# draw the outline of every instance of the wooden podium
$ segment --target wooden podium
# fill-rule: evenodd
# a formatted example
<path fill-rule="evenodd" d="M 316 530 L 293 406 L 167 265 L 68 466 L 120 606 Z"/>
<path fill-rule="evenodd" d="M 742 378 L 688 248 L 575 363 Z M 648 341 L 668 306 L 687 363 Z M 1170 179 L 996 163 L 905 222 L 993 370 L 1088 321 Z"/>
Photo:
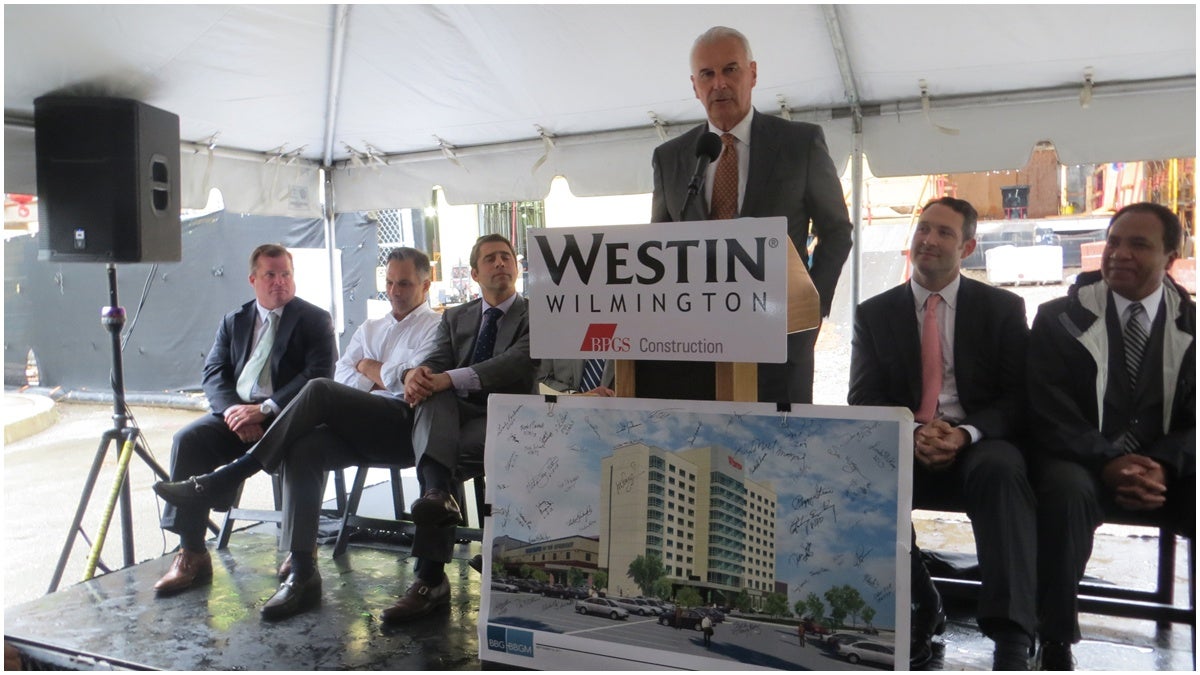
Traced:
<path fill-rule="evenodd" d="M 784 237 L 787 241 L 787 334 L 818 328 L 820 321 L 820 305 L 819 296 L 803 262 L 790 238 Z M 716 401 L 730 401 L 753 402 L 758 401 L 757 378 L 757 363 L 741 363 L 719 362 L 715 364 Z M 631 360 L 615 360 L 614 389 L 618 397 L 637 397 L 635 361 Z"/>

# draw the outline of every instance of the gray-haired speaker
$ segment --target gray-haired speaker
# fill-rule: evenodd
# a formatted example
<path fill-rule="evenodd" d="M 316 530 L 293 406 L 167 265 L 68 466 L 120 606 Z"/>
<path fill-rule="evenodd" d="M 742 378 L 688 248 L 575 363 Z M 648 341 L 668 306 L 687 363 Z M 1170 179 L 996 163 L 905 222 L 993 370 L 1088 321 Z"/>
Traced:
<path fill-rule="evenodd" d="M 60 262 L 173 262 L 181 259 L 179 116 L 131 99 L 93 97 L 44 96 L 35 100 L 35 141 L 40 228 L 39 259 Z"/>

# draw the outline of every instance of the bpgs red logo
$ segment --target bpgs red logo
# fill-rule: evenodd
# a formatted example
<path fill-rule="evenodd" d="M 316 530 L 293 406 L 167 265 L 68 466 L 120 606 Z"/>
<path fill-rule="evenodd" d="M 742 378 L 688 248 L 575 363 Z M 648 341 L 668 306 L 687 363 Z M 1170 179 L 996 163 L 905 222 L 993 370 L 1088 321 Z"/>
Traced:
<path fill-rule="evenodd" d="M 594 323 L 589 325 L 579 350 L 587 352 L 630 352 L 630 344 L 628 338 L 615 338 L 615 332 L 618 324 Z"/>
<path fill-rule="evenodd" d="M 743 470 L 743 465 L 735 460 L 732 456 L 727 456 L 728 463 L 733 467 L 739 470 Z"/>

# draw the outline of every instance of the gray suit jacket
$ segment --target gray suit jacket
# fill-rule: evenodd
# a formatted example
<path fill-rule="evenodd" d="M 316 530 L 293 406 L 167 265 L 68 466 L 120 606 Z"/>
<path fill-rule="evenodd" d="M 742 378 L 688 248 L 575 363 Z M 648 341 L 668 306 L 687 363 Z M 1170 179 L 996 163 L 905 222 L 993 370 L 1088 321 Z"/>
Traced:
<path fill-rule="evenodd" d="M 483 394 L 506 393 L 528 394 L 533 391 L 536 363 L 530 358 L 529 343 L 529 324 L 526 298 L 518 297 L 500 321 L 493 357 L 480 363 L 472 363 L 475 345 L 482 321 L 481 299 L 477 299 L 446 311 L 438 328 L 435 348 L 423 364 L 438 373 L 458 368 L 472 367 L 479 376 Z"/>
<path fill-rule="evenodd" d="M 584 359 L 543 359 L 539 367 L 537 375 L 537 381 L 561 392 L 578 391 L 582 380 Z M 601 378 L 601 386 L 612 388 L 614 381 L 614 363 L 613 359 L 606 359 Z"/>
<path fill-rule="evenodd" d="M 820 296 L 821 315 L 828 316 L 839 276 L 852 245 L 852 229 L 838 175 L 826 145 L 821 127 L 812 124 L 788 121 L 754 111 L 751 126 L 751 152 L 746 189 L 739 217 L 761 217 L 786 216 L 788 223 L 788 233 L 805 264 Z M 654 185 L 651 222 L 708 220 L 702 194 L 693 200 L 685 214 L 681 212 L 687 193 L 687 186 L 696 166 L 695 146 L 708 124 L 702 124 L 656 148 L 653 155 Z M 807 249 L 810 234 L 817 237 L 818 242 L 811 252 Z"/>

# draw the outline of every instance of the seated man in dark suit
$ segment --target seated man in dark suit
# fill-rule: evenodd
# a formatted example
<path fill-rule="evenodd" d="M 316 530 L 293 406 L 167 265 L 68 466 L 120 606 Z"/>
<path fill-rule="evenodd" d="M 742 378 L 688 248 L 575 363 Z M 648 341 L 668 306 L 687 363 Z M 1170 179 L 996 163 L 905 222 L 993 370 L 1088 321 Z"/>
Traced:
<path fill-rule="evenodd" d="M 321 579 L 313 559 L 326 471 L 375 460 L 415 467 L 411 444 L 412 411 L 403 398 L 402 372 L 424 361 L 433 348 L 440 317 L 426 302 L 431 275 L 429 258 L 419 250 L 403 247 L 392 250 L 387 260 L 386 291 L 392 310 L 387 316 L 368 320 L 357 330 L 336 366 L 335 381 L 320 377 L 308 383 L 279 416 L 259 442 L 243 456 L 213 472 L 176 482 L 155 484 L 155 490 L 168 501 L 181 507 L 188 505 L 211 506 L 214 496 L 233 492 L 241 482 L 258 471 L 282 471 L 284 482 L 282 547 L 290 552 L 280 569 L 281 587 L 261 608 L 264 619 L 283 619 L 306 609 L 320 599 Z"/>
<path fill-rule="evenodd" d="M 612 359 L 542 359 L 537 374 L 537 383 L 561 393 L 570 394 L 580 394 L 610 397 L 616 395 L 613 390 L 615 365 Z"/>
<path fill-rule="evenodd" d="M 382 612 L 384 621 L 403 621 L 420 617 L 448 604 L 450 588 L 443 566 L 451 560 L 456 525 L 461 521 L 460 508 L 452 496 L 461 466 L 481 465 L 486 433 L 486 398 L 491 393 L 530 394 L 534 389 L 535 362 L 530 358 L 527 301 L 515 291 L 516 254 L 506 237 L 494 234 L 479 237 L 469 256 L 472 279 L 480 285 L 482 298 L 446 311 L 439 326 L 436 347 L 424 363 L 404 374 L 406 400 L 415 407 L 413 442 L 422 497 L 411 506 L 415 526 L 413 549 L 417 579 L 395 605 Z"/>
<path fill-rule="evenodd" d="M 965 201 L 944 196 L 925 205 L 911 243 L 912 280 L 862 303 L 855 313 L 849 397 L 851 405 L 905 406 L 913 410 L 917 425 L 914 432 L 913 507 L 962 504 L 971 519 L 982 577 L 979 613 L 979 628 L 995 642 L 993 668 L 1000 670 L 1027 670 L 1035 627 L 1035 505 L 1023 453 L 1014 443 L 1022 426 L 1025 353 L 1029 334 L 1023 300 L 1015 294 L 961 276 L 960 264 L 975 249 L 976 210 Z M 912 665 L 917 666 L 930 657 L 930 637 L 945 623 L 939 597 L 920 559 L 914 536 L 912 551 L 913 634 Z"/>
<path fill-rule="evenodd" d="M 272 418 L 312 379 L 331 376 L 337 356 L 336 341 L 329 313 L 295 296 L 292 256 L 282 245 L 268 244 L 257 247 L 251 256 L 249 280 L 256 298 L 223 317 L 204 366 L 203 387 L 212 411 L 179 431 L 174 438 L 171 461 L 171 479 L 177 481 L 211 470 L 242 455 L 263 436 Z M 154 585 L 158 594 L 172 594 L 212 580 L 212 564 L 205 543 L 209 507 L 227 511 L 234 497 L 233 490 L 215 493 L 211 504 L 165 505 L 161 522 L 162 528 L 180 534 L 180 549 L 166 574 Z"/>
<path fill-rule="evenodd" d="M 1031 429 L 1039 451 L 1034 466 L 1038 500 L 1039 660 L 1043 670 L 1071 670 L 1071 644 L 1080 640 L 1076 592 L 1092 550 L 1094 532 L 1107 513 L 1143 512 L 1186 537 L 1195 536 L 1195 412 L 1195 302 L 1166 273 L 1179 252 L 1183 230 L 1178 216 L 1159 204 L 1137 203 L 1120 209 L 1110 221 L 1100 271 L 1080 274 L 1066 296 L 1041 305 L 1035 318 L 1029 349 L 1028 376 Z"/>

